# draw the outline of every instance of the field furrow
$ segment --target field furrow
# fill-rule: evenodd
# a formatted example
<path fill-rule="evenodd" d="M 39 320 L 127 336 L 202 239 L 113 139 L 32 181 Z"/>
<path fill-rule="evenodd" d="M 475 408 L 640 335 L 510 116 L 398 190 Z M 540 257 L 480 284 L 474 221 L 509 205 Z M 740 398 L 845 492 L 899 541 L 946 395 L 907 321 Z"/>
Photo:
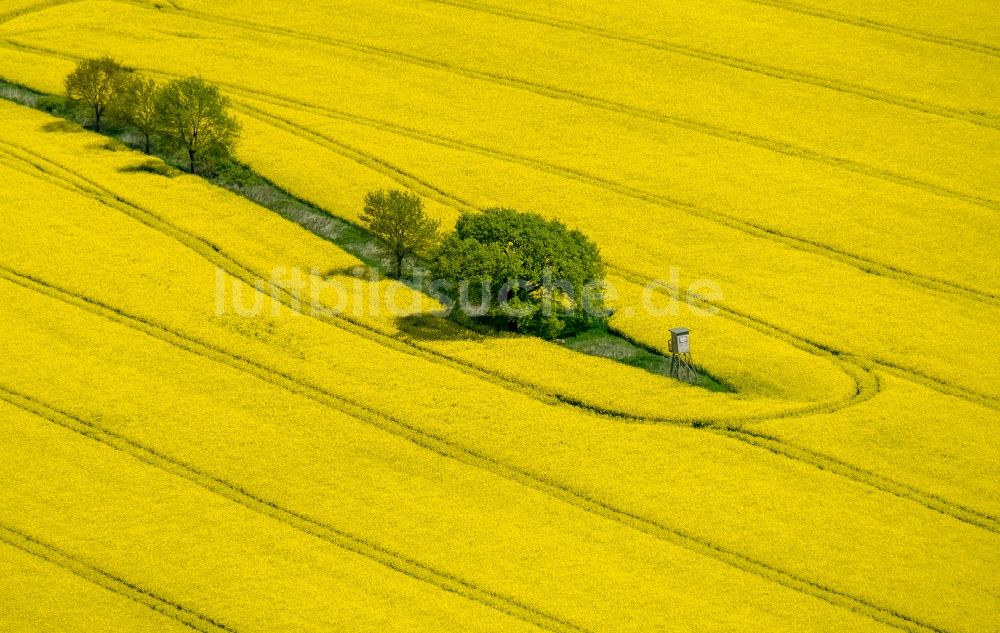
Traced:
<path fill-rule="evenodd" d="M 826 343 L 806 339 L 800 335 L 793 334 L 789 329 L 781 327 L 741 310 L 732 307 L 728 303 L 724 305 L 715 302 L 710 306 L 721 310 L 728 318 L 733 318 L 744 324 L 760 324 L 774 331 L 780 331 L 785 335 L 806 342 L 809 348 L 821 349 L 839 356 L 848 356 L 855 355 L 865 357 L 889 371 L 897 372 L 929 385 L 933 385 L 954 395 L 972 399 L 977 402 L 989 406 L 1000 406 L 998 397 L 971 389 L 931 374 L 919 368 L 913 367 L 869 352 L 861 353 L 854 350 L 837 349 Z M 608 267 L 645 286 L 655 278 L 611 263 Z M 464 209 L 464 203 L 455 202 L 458 198 L 451 193 L 442 202 L 452 201 L 450 206 L 458 210 Z M 304 132 L 300 126 L 293 126 L 292 133 L 305 134 L 312 139 L 316 136 L 315 132 Z M 288 123 L 279 119 L 277 123 L 288 127 Z M 323 136 L 318 140 L 330 142 L 328 137 Z M 434 186 L 435 191 L 442 191 L 441 186 Z"/>
<path fill-rule="evenodd" d="M 905 27 L 857 16 L 834 11 L 808 4 L 792 2 L 785 0 L 744 0 L 757 4 L 780 8 L 784 10 L 791 11 L 864 28 L 892 33 L 900 36 L 967 50 L 1000 58 L 1000 47 L 972 40 L 947 36 Z"/>
<path fill-rule="evenodd" d="M 816 162 L 857 174 L 923 190 L 940 196 L 954 198 L 1000 211 L 1000 201 L 973 195 L 924 181 L 908 175 L 880 168 L 854 160 L 826 153 L 792 143 L 749 132 L 674 115 L 559 86 L 531 80 L 516 76 L 475 68 L 346 39 L 321 36 L 290 29 L 267 26 L 246 20 L 221 17 L 208 13 L 186 9 L 183 14 L 197 20 L 310 42 L 372 56 L 382 57 L 397 62 L 452 74 L 474 80 L 530 92 L 551 99 L 566 101 L 593 108 L 691 131 L 735 143 L 745 144 L 798 159 Z M 1000 130 L 1000 122 L 978 120 L 973 124 Z"/>
<path fill-rule="evenodd" d="M 920 265 L 921 261 L 902 257 L 896 248 L 888 249 L 886 253 L 889 257 L 873 257 L 868 253 L 869 248 L 860 251 L 841 243 L 832 242 L 830 237 L 842 242 L 842 236 L 834 234 L 820 238 L 792 225 L 802 223 L 790 218 L 788 222 L 760 221 L 768 216 L 764 208 L 750 216 L 735 215 L 736 225 L 743 229 L 754 230 L 760 235 L 764 234 L 759 229 L 770 232 L 771 237 L 790 238 L 797 247 L 814 250 L 822 249 L 843 261 L 848 261 L 862 270 L 868 269 L 892 276 L 906 275 L 926 285 L 940 289 L 951 289 L 969 291 L 965 296 L 977 296 L 994 301 L 995 294 L 985 276 L 980 284 L 970 284 L 951 275 L 965 275 L 966 269 L 953 266 L 946 268 L 949 272 L 947 277 L 940 276 L 939 269 L 926 264 L 920 266 L 921 270 L 916 270 L 909 264 Z M 963 250 L 940 250 L 934 256 L 939 256 L 948 253 L 950 257 L 960 255 Z M 886 248 L 887 244 L 881 247 L 875 245 L 884 238 L 873 232 L 871 248 Z M 690 207 L 705 209 L 704 205 L 693 204 L 689 199 L 678 198 Z M 905 236 L 900 234 L 900 248 L 913 248 L 905 244 Z M 927 213 L 935 213 L 933 204 L 928 200 Z M 733 216 L 729 213 L 713 211 L 716 216 Z M 259 87 L 254 86 L 253 91 L 262 91 Z M 733 219 L 728 221 L 733 226 Z"/>
<path fill-rule="evenodd" d="M 289 38 L 364 55 L 384 58 L 401 64 L 455 75 L 478 82 L 484 82 L 582 106 L 681 129 L 733 143 L 748 145 L 796 159 L 820 163 L 836 169 L 924 191 L 939 196 L 959 200 L 994 210 L 1000 209 L 1000 202 L 995 197 L 978 195 L 895 170 L 881 167 L 859 160 L 797 144 L 793 141 L 677 115 L 562 86 L 479 68 L 467 67 L 459 64 L 347 39 L 329 37 L 287 28 L 262 25 L 248 20 L 221 16 L 187 7 L 182 11 L 164 11 L 185 20 L 201 21 L 282 38 Z M 79 55 L 65 50 L 29 44 L 16 36 L 5 40 L 7 44 L 38 52 L 75 58 Z M 991 122 L 981 124 L 1000 129 L 1000 123 Z M 146 67 L 151 71 L 160 71 L 164 69 Z M 144 5 L 140 4 L 135 9 L 141 12 Z"/>
<path fill-rule="evenodd" d="M 993 529 L 994 525 L 991 518 L 978 517 L 961 506 L 951 507 L 933 494 L 929 494 L 898 483 L 875 477 L 858 469 L 851 469 L 842 463 L 836 468 L 831 470 L 863 483 L 916 501 L 933 509 L 943 510 L 951 516 Z M 837 407 L 812 407 L 799 411 L 794 415 L 807 415 L 822 411 L 835 411 L 842 407 L 857 404 L 871 397 L 877 392 L 877 387 L 864 386 L 872 383 L 870 379 L 859 382 L 855 396 Z M 703 420 L 695 420 L 694 425 L 729 429 L 738 424 L 760 420 L 786 417 L 790 414 L 779 414 L 747 419 L 733 418 L 714 422 Z M 804 460 L 802 456 L 807 454 L 797 447 L 790 446 L 780 452 L 788 457 L 805 461 L 820 468 L 826 468 L 836 462 L 835 458 L 812 456 Z M 793 337 L 787 332 L 779 333 L 790 342 L 811 353 L 828 356 L 832 353 L 807 340 Z M 739 439 L 761 446 L 761 439 L 743 434 Z M 775 444 L 772 440 L 767 447 L 769 450 L 775 451 Z M 767 331 L 772 336 L 775 332 L 774 328 L 769 327 Z M 177 333 L 169 333 L 175 337 Z M 655 419 L 646 421 L 659 421 Z"/>
<path fill-rule="evenodd" d="M 234 631 L 234 629 L 210 617 L 157 595 L 153 592 L 92 565 L 15 528 L 0 522 L 0 541 L 72 573 L 94 584 L 125 597 L 163 615 L 179 622 L 192 629 L 206 633 L 213 633 L 221 631 Z"/>
<path fill-rule="evenodd" d="M 863 272 L 909 282 L 915 285 L 941 292 L 950 292 L 996 307 L 1000 306 L 1000 295 L 958 283 L 905 270 L 891 264 L 870 259 L 818 241 L 785 233 L 779 230 L 663 195 L 639 189 L 602 177 L 523 156 L 488 148 L 390 123 L 349 114 L 332 108 L 297 102 L 277 96 L 248 91 L 233 85 L 228 88 L 245 96 L 238 108 L 277 127 L 311 140 L 363 165 L 370 166 L 393 179 L 396 183 L 461 212 L 474 209 L 472 203 L 458 198 L 398 168 L 316 131 L 246 103 L 244 99 L 261 100 L 286 107 L 303 107 L 327 116 L 403 136 L 446 148 L 470 152 L 501 161 L 522 165 L 568 179 L 591 185 L 634 199 L 708 219 L 758 238 L 767 239 L 802 251 L 820 254 L 833 260 L 851 265 Z"/>
<path fill-rule="evenodd" d="M 533 485 L 538 486 L 539 484 L 538 480 L 531 482 Z M 523 477 L 525 475 L 522 473 L 518 473 L 513 476 L 519 476 Z M 579 504 L 580 500 L 579 499 L 575 499 L 575 503 Z M 702 547 L 706 547 L 707 545 L 708 544 L 702 543 Z M 636 515 L 632 515 L 632 519 L 634 520 Z M 618 517 L 618 521 L 622 520 L 621 517 Z M 733 555 L 732 552 L 729 552 L 729 556 Z M 769 567 L 765 565 L 764 569 L 768 568 Z M 770 573 L 775 573 L 773 569 Z M 806 583 L 807 586 L 812 586 L 808 584 L 810 583 Z M 532 477 L 529 474 L 529 478 Z M 607 508 L 605 508 L 605 511 L 607 511 Z M 565 491 L 562 493 L 565 494 Z M 812 590 L 815 590 L 815 586 L 814 589 Z M 621 512 L 620 509 L 619 512 Z M 708 548 L 711 549 L 711 548 L 712 547 Z M 597 506 L 600 507 L 602 506 Z M 662 530 L 662 525 L 661 528 Z"/>
<path fill-rule="evenodd" d="M 97 441 L 93 427 L 83 436 L 39 416 L 38 405 L 30 405 L 31 414 L 4 401 L 0 407 L 0 421 L 8 441 L 3 448 L 7 460 L 23 469 L 0 489 L 4 500 L 2 538 L 28 550 L 108 588 L 129 592 L 129 596 L 163 613 L 182 618 L 200 630 L 327 630 L 349 626 L 355 630 L 406 630 L 435 622 L 446 630 L 524 631 L 540 629 L 463 597 L 326 543 L 233 502 L 186 479 L 143 462 Z M 82 519 L 94 507 L 103 512 L 60 528 L 60 522 L 72 517 Z M 225 544 L 226 534 L 211 535 L 211 530 L 226 527 L 239 542 Z M 218 604 L 210 616 L 197 617 L 206 601 Z M 124 475 L 137 490 L 127 490 L 112 477 Z M 10 457 L 15 450 L 23 451 L 20 457 Z"/>
<path fill-rule="evenodd" d="M 770 77 L 797 82 L 858 96 L 896 106 L 978 124 L 990 121 L 981 115 L 973 115 L 968 111 L 910 98 L 861 85 L 844 82 L 827 77 L 802 72 L 787 68 L 765 64 L 666 41 L 631 35 L 574 21 L 555 18 L 510 8 L 466 0 L 431 0 L 441 4 L 522 21 L 530 22 L 655 49 Z"/>
<path fill-rule="evenodd" d="M 0 547 L 0 599 L 5 603 L 4 624 L 9 630 L 47 630 L 71 633 L 87 633 L 103 628 L 123 632 L 162 631 L 172 633 L 192 630 L 188 625 L 162 614 L 131 598 L 91 582 L 67 569 L 4 542 Z"/>
<path fill-rule="evenodd" d="M 102 304 L 90 298 L 73 294 L 0 265 L 0 275 L 6 280 L 121 324 L 191 353 L 216 361 L 365 422 L 437 452 L 445 450 L 449 456 L 460 457 L 470 451 L 464 447 L 450 443 L 445 438 L 422 435 L 417 428 L 407 425 L 361 403 L 352 401 L 314 384 L 234 353 Z M 1000 525 L 996 517 L 950 501 L 940 496 L 865 470 L 836 458 L 806 449 L 773 436 L 763 435 L 745 427 L 750 424 L 785 419 L 788 414 L 741 421 L 695 422 L 694 426 L 815 467 L 895 496 L 913 501 L 953 518 L 1000 534 Z M 803 417 L 824 413 L 834 413 L 844 407 L 814 409 L 798 413 Z M 647 423 L 651 420 L 622 418 L 622 422 Z M 852 400 L 851 407 L 874 396 L 872 392 L 860 400 Z"/>
<path fill-rule="evenodd" d="M 711 631 L 991 633 L 1000 619 L 1000 365 L 1000 17 L 984 0 L 652 0 L 624 3 L 595 0 L 0 0 L 0 551 L 0 629 L 77 631 L 455 633 Z M 513 304 L 541 307 L 541 313 L 454 317 L 453 310 L 523 276 Z M 593 305 L 577 295 L 583 282 L 604 283 L 598 317 L 568 311 Z M 408 253 L 390 242 L 415 232 L 429 235 Z M 372 210 L 381 202 L 414 204 L 413 212 Z M 217 128 L 179 128 L 207 114 Z M 197 149 L 215 130 L 234 137 Z M 545 314 L 554 298 L 567 312 Z"/>
<path fill-rule="evenodd" d="M 598 414 L 628 418 L 632 413 L 603 405 L 600 401 L 580 400 L 573 396 L 540 388 L 529 381 L 487 368 L 474 362 L 455 357 L 416 342 L 413 338 L 400 334 L 387 333 L 363 319 L 351 316 L 349 312 L 319 312 L 309 311 L 307 316 L 372 341 L 388 349 L 437 362 L 467 374 L 531 396 L 543 403 L 560 402 L 572 406 L 578 406 Z M 263 272 L 254 269 L 235 260 L 220 246 L 167 221 L 163 216 L 154 214 L 89 179 L 84 179 L 88 184 L 77 191 L 102 204 L 126 215 L 180 243 L 202 258 L 249 286 L 269 289 L 271 297 L 291 309 L 300 304 L 301 299 L 289 289 L 276 283 Z M 829 404 L 799 406 L 783 414 L 791 415 L 829 409 Z M 718 420 L 748 420 L 759 419 L 761 414 L 745 414 L 741 416 L 730 414 Z M 650 421 L 690 423 L 686 418 L 647 417 Z M 865 397 L 864 390 L 857 389 L 854 397 L 844 401 L 838 400 L 833 407 L 850 405 L 858 396 Z M 64 172 L 65 168 L 34 154 L 35 159 Z M 64 180 L 60 186 L 73 187 L 72 180 Z M 706 422 L 706 416 L 699 416 L 695 422 Z M 61 178 L 57 173 L 49 172 L 50 177 Z"/>
<path fill-rule="evenodd" d="M 399 573 L 469 599 L 549 631 L 585 631 L 573 623 L 557 618 L 538 609 L 405 557 L 378 544 L 323 523 L 303 514 L 293 511 L 230 482 L 201 471 L 187 463 L 159 452 L 121 435 L 53 408 L 28 396 L 11 391 L 0 384 L 0 398 L 44 419 L 116 450 L 121 451 L 146 464 L 188 480 L 201 487 L 258 513 L 341 548 L 369 559 Z M 175 606 L 178 611 L 184 612 L 183 607 Z M 204 618 L 200 618 L 209 623 L 219 625 Z M 221 625 L 222 630 L 231 630 Z"/>
<path fill-rule="evenodd" d="M 498 476 L 541 493 L 557 502 L 565 503 L 592 516 L 608 519 L 630 530 L 636 530 L 664 543 L 680 547 L 698 556 L 710 558 L 727 566 L 791 590 L 858 613 L 873 620 L 901 628 L 915 627 L 921 630 L 944 630 L 894 609 L 882 606 L 844 591 L 830 588 L 819 582 L 789 574 L 769 564 L 748 558 L 744 555 L 695 535 L 683 532 L 581 493 L 554 480 L 544 479 L 488 457 L 466 451 L 460 462 L 494 476 Z M 438 442 L 436 454 L 457 460 L 455 452 L 446 442 Z"/>

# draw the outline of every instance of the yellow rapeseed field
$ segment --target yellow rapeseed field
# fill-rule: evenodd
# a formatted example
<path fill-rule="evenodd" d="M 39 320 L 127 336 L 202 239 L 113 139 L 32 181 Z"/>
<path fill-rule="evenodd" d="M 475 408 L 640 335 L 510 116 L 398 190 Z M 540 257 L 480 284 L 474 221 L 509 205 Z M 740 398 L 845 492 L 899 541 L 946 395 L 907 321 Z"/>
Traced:
<path fill-rule="evenodd" d="M 0 99 L 0 464 L 0 630 L 403 631 L 995 631 L 1000 617 L 1000 258 L 1000 25 L 990 3 L 741 0 L 643 3 L 486 0 L 278 2 L 0 0 L 0 79 L 54 94 L 77 60 L 108 53 L 155 80 L 197 75 L 222 87 L 243 127 L 237 156 L 272 182 L 333 215 L 356 223 L 365 192 L 381 187 L 411 189 L 448 230 L 459 214 L 501 204 L 558 218 L 596 240 L 607 266 L 612 330 L 664 354 L 672 326 L 691 327 L 695 363 L 730 389 L 717 393 L 537 338 L 473 333 L 434 316 L 440 304 L 403 284 L 369 277 L 361 260 L 268 210 L 192 175 L 163 176 L 134 169 L 149 157 L 108 148 L 104 137 Z M 303 293 L 328 311 L 301 305 Z"/>

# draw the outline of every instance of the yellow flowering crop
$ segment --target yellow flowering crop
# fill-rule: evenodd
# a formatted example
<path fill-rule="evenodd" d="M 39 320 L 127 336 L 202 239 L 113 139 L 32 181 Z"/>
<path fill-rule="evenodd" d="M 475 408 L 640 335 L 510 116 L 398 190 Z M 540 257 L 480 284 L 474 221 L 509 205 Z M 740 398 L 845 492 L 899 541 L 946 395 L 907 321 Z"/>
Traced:
<path fill-rule="evenodd" d="M 690 326 L 695 363 L 734 391 L 715 393 L 541 340 L 513 335 L 479 336 L 432 316 L 441 306 L 400 282 L 370 280 L 356 257 L 243 198 L 185 174 L 171 178 L 134 170 L 146 156 L 106 149 L 104 138 L 0 100 L 0 464 L 0 628 L 7 630 L 334 630 L 465 631 L 830 630 L 990 631 L 1000 616 L 1000 461 L 996 449 L 1000 397 L 1000 222 L 1000 31 L 989 3 L 760 0 L 721 3 L 471 0 L 216 3 L 204 0 L 36 2 L 0 1 L 0 78 L 56 94 L 76 60 L 108 53 L 157 81 L 196 74 L 221 86 L 244 130 L 236 155 L 274 183 L 343 219 L 357 221 L 364 192 L 385 187 L 409 188 L 448 229 L 460 213 L 502 204 L 560 219 L 595 239 L 607 264 L 612 330 L 665 354 L 669 327 Z"/>

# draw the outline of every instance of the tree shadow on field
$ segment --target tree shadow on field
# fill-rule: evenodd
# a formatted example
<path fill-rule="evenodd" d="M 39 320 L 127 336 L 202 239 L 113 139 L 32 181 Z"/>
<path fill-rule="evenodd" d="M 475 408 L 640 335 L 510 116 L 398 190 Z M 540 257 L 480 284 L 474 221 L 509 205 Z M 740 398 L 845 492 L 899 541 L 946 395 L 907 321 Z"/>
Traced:
<path fill-rule="evenodd" d="M 41 126 L 42 131 L 50 133 L 76 133 L 85 131 L 83 127 L 80 124 L 73 121 L 64 120 L 60 119 L 60 120 L 51 121 Z"/>
<path fill-rule="evenodd" d="M 487 334 L 474 331 L 453 322 L 444 317 L 426 314 L 399 317 L 396 320 L 396 325 L 403 334 L 415 340 L 434 341 L 461 341 L 481 343 L 490 338 Z"/>
<path fill-rule="evenodd" d="M 364 264 L 353 264 L 331 268 L 320 272 L 322 279 L 329 279 L 340 276 L 367 280 L 370 281 L 377 279 L 377 273 L 378 269 Z"/>
<path fill-rule="evenodd" d="M 119 172 L 124 173 L 148 173 L 171 178 L 177 177 L 183 173 L 179 170 L 169 165 L 157 158 L 151 158 L 141 162 L 127 165 L 119 168 Z"/>

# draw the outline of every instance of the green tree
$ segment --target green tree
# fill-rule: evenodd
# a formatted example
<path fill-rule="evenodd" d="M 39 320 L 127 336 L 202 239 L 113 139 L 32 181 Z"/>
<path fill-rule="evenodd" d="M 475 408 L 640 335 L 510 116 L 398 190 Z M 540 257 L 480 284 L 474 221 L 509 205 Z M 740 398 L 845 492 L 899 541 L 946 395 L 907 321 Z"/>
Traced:
<path fill-rule="evenodd" d="M 424 253 L 437 242 L 440 222 L 427 216 L 421 199 L 414 194 L 396 190 L 380 190 L 369 192 L 365 198 L 364 208 L 360 218 L 366 227 L 378 237 L 386 254 L 394 264 L 393 274 L 398 278 L 402 277 L 405 259 Z"/>
<path fill-rule="evenodd" d="M 94 130 L 100 133 L 102 118 L 107 110 L 126 92 L 130 83 L 130 71 L 115 59 L 107 56 L 101 58 L 84 60 L 78 63 L 77 67 L 65 78 L 65 86 L 67 95 L 70 100 L 84 102 L 93 110 Z"/>
<path fill-rule="evenodd" d="M 172 81 L 162 88 L 159 103 L 159 115 L 162 124 L 161 131 L 164 141 L 171 147 L 187 154 L 190 173 L 195 173 L 197 161 L 200 157 L 213 156 L 227 156 L 233 151 L 240 132 L 239 123 L 228 113 L 229 101 L 216 87 L 196 77 L 191 77 Z"/>
<path fill-rule="evenodd" d="M 452 314 L 461 318 L 472 318 L 496 326 L 553 338 L 570 328 L 583 328 L 605 320 L 602 290 L 603 266 L 597 246 L 578 230 L 571 230 L 558 220 L 547 220 L 536 214 L 519 212 L 511 209 L 495 208 L 479 213 L 465 213 L 458 219 L 455 232 L 444 239 L 433 260 L 431 267 L 439 297 L 453 304 Z"/>
<path fill-rule="evenodd" d="M 160 87 L 151 79 L 135 78 L 115 108 L 121 119 L 132 125 L 144 138 L 144 152 L 149 155 L 151 148 L 151 138 L 162 128 L 162 110 L 160 104 Z"/>

